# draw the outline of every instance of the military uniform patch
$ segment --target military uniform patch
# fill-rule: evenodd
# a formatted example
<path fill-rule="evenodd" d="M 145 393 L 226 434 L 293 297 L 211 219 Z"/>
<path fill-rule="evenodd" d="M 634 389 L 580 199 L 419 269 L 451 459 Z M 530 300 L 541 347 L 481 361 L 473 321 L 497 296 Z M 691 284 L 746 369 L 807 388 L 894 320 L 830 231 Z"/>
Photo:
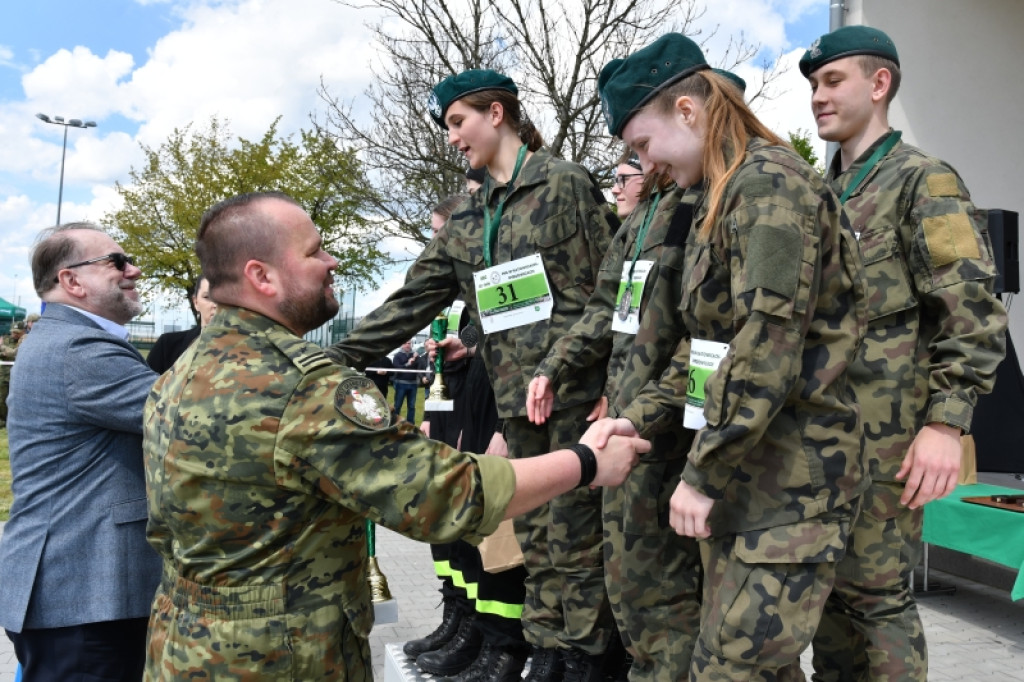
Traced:
<path fill-rule="evenodd" d="M 433 91 L 429 96 L 427 105 L 429 113 L 436 118 L 439 118 L 441 114 L 441 105 L 438 96 Z"/>
<path fill-rule="evenodd" d="M 929 175 L 926 179 L 928 189 L 930 197 L 956 197 L 961 195 L 955 174 L 949 173 Z"/>
<path fill-rule="evenodd" d="M 933 267 L 940 267 L 963 258 L 976 259 L 980 258 L 980 252 L 972 224 L 966 215 L 960 213 L 924 218 L 922 222 L 926 242 L 931 258 Z"/>
<path fill-rule="evenodd" d="M 390 425 L 390 412 L 387 404 L 371 380 L 365 377 L 352 377 L 341 382 L 336 391 L 335 398 L 335 407 L 338 412 L 355 423 L 363 427 L 374 430 L 382 430 Z"/>

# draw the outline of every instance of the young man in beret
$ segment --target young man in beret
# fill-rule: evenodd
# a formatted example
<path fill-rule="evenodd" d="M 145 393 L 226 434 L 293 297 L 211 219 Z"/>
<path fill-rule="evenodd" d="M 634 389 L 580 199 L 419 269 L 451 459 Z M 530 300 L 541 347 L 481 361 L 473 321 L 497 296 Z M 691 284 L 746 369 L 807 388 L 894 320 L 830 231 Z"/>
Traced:
<path fill-rule="evenodd" d="M 991 390 L 997 365 L 1004 357 L 1006 312 L 992 292 L 995 272 L 989 239 L 963 182 L 952 167 L 899 140 L 901 134 L 888 126 L 887 111 L 901 81 L 899 58 L 893 41 L 882 31 L 864 26 L 848 26 L 822 36 L 807 51 L 798 65 L 811 84 L 813 109 L 820 138 L 840 144 L 825 177 L 839 196 L 858 238 L 868 282 L 869 329 L 849 376 L 863 415 L 866 459 L 872 479 L 813 645 L 815 680 L 925 680 L 928 671 L 925 638 L 911 588 L 912 571 L 922 555 L 923 504 L 951 493 L 957 482 L 961 456 L 960 435 L 969 429 L 977 396 Z"/>

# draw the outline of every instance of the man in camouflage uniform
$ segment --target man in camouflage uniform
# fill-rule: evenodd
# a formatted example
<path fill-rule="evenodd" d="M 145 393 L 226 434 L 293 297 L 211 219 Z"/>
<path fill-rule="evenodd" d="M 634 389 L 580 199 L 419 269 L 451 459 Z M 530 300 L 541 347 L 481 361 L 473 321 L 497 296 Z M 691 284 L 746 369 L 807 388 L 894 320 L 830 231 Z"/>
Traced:
<path fill-rule="evenodd" d="M 484 335 L 478 349 L 487 364 L 510 457 L 526 458 L 573 442 L 587 427 L 586 417 L 603 392 L 604 372 L 579 374 L 557 387 L 552 419 L 543 425 L 530 424 L 525 412 L 527 387 L 535 369 L 550 347 L 577 322 L 592 292 L 600 264 L 619 223 L 596 183 L 586 170 L 538 148 L 526 156 L 515 182 L 497 181 L 491 172 L 485 185 L 458 208 L 408 271 L 404 286 L 364 319 L 354 332 L 331 349 L 342 364 L 363 367 L 381 352 L 426 326 L 435 315 L 461 295 L 475 328 L 483 330 L 476 292 L 475 274 L 486 269 L 485 226 L 504 201 L 493 250 L 494 265 L 540 256 L 554 306 L 548 318 Z M 533 646 L 530 680 L 556 679 L 562 659 L 583 677 L 600 674 L 601 658 L 615 629 L 604 587 L 600 491 L 580 489 L 514 521 L 529 576 L 523 618 L 526 640 Z M 443 126 L 446 108 L 481 84 L 507 89 L 512 81 L 493 72 L 469 71 L 441 82 L 433 92 L 442 105 L 432 116 Z"/>
<path fill-rule="evenodd" d="M 703 427 L 696 432 L 680 482 L 670 501 L 670 523 L 679 533 L 701 539 L 704 579 L 700 629 L 689 672 L 690 680 L 779 680 L 810 643 L 864 486 L 858 411 L 847 388 L 846 373 L 866 327 L 863 274 L 855 240 L 830 189 L 804 161 L 753 116 L 722 76 L 711 73 L 698 46 L 683 35 L 669 34 L 624 60 L 611 63 L 614 72 L 602 78 L 601 96 L 610 128 L 656 169 L 664 164 L 676 182 L 708 182 L 708 189 L 697 204 L 682 267 L 679 311 L 690 345 L 702 340 L 724 345 L 724 358 L 704 383 Z M 662 381 L 648 383 L 624 415 L 607 422 L 609 432 L 636 433 L 651 423 L 682 420 L 691 363 L 689 347 L 681 344 Z M 722 153 L 725 171 L 711 174 L 707 163 L 712 153 Z M 733 149 L 744 149 L 744 157 L 731 167 Z M 704 137 L 711 131 L 722 131 L 720 139 Z"/>
<path fill-rule="evenodd" d="M 995 272 L 988 235 L 961 179 L 949 165 L 899 141 L 899 133 L 890 129 L 886 114 L 900 82 L 899 59 L 893 42 L 880 30 L 851 25 L 821 37 L 802 57 L 799 68 L 810 80 L 819 136 L 841 146 L 826 174 L 859 238 L 868 284 L 869 328 L 849 377 L 861 407 L 871 483 L 814 644 L 815 680 L 926 680 L 927 668 L 925 638 L 911 588 L 912 572 L 922 556 L 922 505 L 955 489 L 961 458 L 960 435 L 969 429 L 977 396 L 992 389 L 996 368 L 1005 353 L 1006 312 L 992 291 Z"/>
<path fill-rule="evenodd" d="M 144 445 L 150 521 L 147 535 L 164 559 L 163 579 L 152 606 L 146 680 L 370 680 L 372 673 L 367 637 L 373 620 L 366 575 L 365 517 L 413 538 L 434 542 L 486 535 L 506 516 L 522 513 L 577 485 L 621 483 L 645 443 L 624 440 L 594 456 L 585 445 L 524 461 L 466 454 L 425 438 L 411 423 L 397 421 L 370 380 L 354 371 L 342 369 L 300 336 L 334 316 L 339 306 L 330 287 L 337 261 L 321 249 L 321 238 L 306 212 L 286 195 L 266 193 L 232 198 L 210 209 L 200 227 L 197 252 L 220 310 L 195 343 L 155 385 L 145 408 Z"/>
<path fill-rule="evenodd" d="M 666 179 L 628 215 L 605 257 L 594 292 L 580 321 L 556 344 L 538 368 L 530 389 L 530 417 L 543 422 L 555 387 L 576 374 L 606 370 L 605 395 L 612 418 L 624 415 L 647 382 L 660 380 L 685 333 L 678 311 L 684 245 L 699 192 L 682 190 Z M 620 635 L 633 660 L 629 680 L 684 680 L 698 630 L 701 576 L 700 557 L 695 539 L 677 535 L 668 524 L 668 502 L 682 472 L 694 431 L 683 428 L 681 420 L 670 420 L 644 434 L 652 443 L 652 450 L 645 455 L 622 487 L 605 490 L 603 504 L 605 583 Z M 639 324 L 636 331 L 613 330 L 614 317 L 620 314 L 624 265 L 628 268 L 634 259 L 652 264 L 638 303 Z"/>
<path fill-rule="evenodd" d="M 9 334 L 3 337 L 0 343 L 0 361 L 7 362 L 14 362 L 18 348 L 25 332 L 25 322 L 17 321 L 12 324 Z M 7 417 L 7 399 L 9 391 L 11 370 L 11 365 L 0 365 L 0 428 L 5 428 Z"/>

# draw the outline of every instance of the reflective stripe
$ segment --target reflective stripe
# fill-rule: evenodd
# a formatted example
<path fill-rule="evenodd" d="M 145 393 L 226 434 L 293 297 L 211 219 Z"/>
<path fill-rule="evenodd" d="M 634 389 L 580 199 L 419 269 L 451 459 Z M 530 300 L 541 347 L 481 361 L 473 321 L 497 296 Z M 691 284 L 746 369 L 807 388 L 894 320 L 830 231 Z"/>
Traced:
<path fill-rule="evenodd" d="M 466 591 L 466 595 L 468 599 L 476 600 L 478 591 L 478 583 L 474 582 L 467 583 L 463 574 L 461 571 L 453 569 L 452 576 L 453 584 L 457 587 L 462 588 Z"/>
<path fill-rule="evenodd" d="M 449 561 L 446 560 L 442 561 L 434 561 L 435 574 L 441 579 L 453 576 L 453 569 L 452 569 Z"/>
<path fill-rule="evenodd" d="M 506 603 L 495 600 L 483 600 L 477 599 L 476 604 L 476 611 L 479 613 L 493 614 L 505 618 L 517 620 L 521 620 L 523 609 L 523 605 Z"/>

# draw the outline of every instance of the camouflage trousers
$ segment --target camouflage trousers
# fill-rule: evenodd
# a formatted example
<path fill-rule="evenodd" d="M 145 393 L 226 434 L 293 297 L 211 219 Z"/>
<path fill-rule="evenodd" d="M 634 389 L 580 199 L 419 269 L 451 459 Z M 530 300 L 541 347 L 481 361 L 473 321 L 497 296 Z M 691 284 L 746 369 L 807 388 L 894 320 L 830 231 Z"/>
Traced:
<path fill-rule="evenodd" d="M 697 540 L 678 535 L 668 524 L 668 505 L 686 463 L 685 456 L 670 460 L 640 461 L 622 486 L 604 489 L 604 539 L 605 583 L 615 621 L 624 644 L 634 660 L 629 675 L 631 682 L 644 681 L 685 680 L 699 628 L 702 568 Z"/>
<path fill-rule="evenodd" d="M 911 510 L 898 503 L 904 484 L 879 482 L 873 484 L 863 496 L 863 508 L 852 531 L 846 556 L 838 565 L 835 587 L 827 602 L 819 630 L 813 641 L 814 680 L 825 682 L 868 680 L 880 682 L 925 681 L 927 676 L 927 654 L 925 636 L 911 586 L 912 574 L 923 555 L 922 531 L 923 509 Z"/>
<path fill-rule="evenodd" d="M 605 589 L 602 550 L 601 491 L 584 487 L 567 492 L 535 510 L 515 518 L 516 534 L 523 552 L 527 574 L 523 621 L 524 635 L 529 644 L 546 648 L 576 648 L 594 655 L 604 652 L 613 633 L 614 625 Z M 546 453 L 576 442 L 588 426 L 585 418 L 593 406 L 586 404 L 554 412 L 546 423 L 539 426 L 531 424 L 525 417 L 506 419 L 504 431 L 510 457 L 522 458 Z"/>
<path fill-rule="evenodd" d="M 856 507 L 852 503 L 822 518 L 815 518 L 784 526 L 712 538 L 700 544 L 704 568 L 703 600 L 701 607 L 701 627 L 690 668 L 690 681 L 723 682 L 754 680 L 766 682 L 804 681 L 799 662 L 800 654 L 810 645 L 835 578 L 836 565 L 845 549 Z"/>

